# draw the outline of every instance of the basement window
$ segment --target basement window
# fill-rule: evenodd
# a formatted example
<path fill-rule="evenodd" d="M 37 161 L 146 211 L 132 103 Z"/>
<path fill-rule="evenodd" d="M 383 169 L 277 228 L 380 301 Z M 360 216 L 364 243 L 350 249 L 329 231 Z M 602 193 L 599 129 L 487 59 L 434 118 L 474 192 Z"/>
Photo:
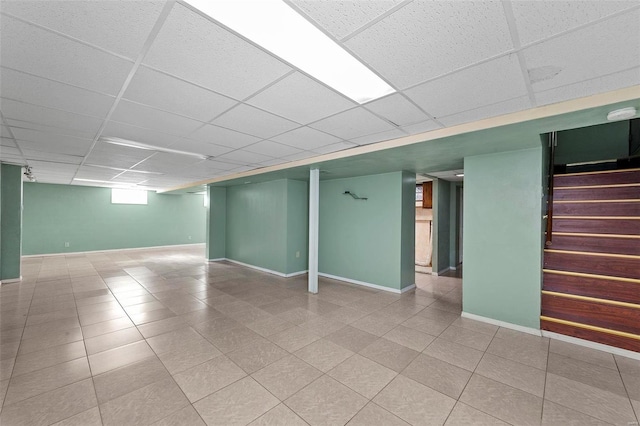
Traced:
<path fill-rule="evenodd" d="M 148 205 L 147 191 L 143 190 L 139 190 L 123 189 L 113 188 L 111 194 L 111 204 L 127 204 Z"/>

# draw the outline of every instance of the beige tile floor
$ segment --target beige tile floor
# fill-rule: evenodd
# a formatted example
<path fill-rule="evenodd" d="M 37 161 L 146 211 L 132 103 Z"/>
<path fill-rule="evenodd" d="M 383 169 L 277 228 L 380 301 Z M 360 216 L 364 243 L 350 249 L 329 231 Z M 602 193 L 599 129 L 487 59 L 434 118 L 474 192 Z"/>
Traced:
<path fill-rule="evenodd" d="M 322 279 L 318 296 L 306 293 L 305 277 L 285 279 L 230 264 L 204 262 L 202 247 L 167 250 L 141 250 L 23 259 L 24 282 L 0 286 L 0 425 L 126 425 L 133 424 L 180 425 L 400 425 L 413 424 L 480 425 L 556 425 L 637 424 L 640 407 L 640 361 L 517 332 L 461 318 L 461 279 L 417 274 L 417 291 L 400 296 Z"/>

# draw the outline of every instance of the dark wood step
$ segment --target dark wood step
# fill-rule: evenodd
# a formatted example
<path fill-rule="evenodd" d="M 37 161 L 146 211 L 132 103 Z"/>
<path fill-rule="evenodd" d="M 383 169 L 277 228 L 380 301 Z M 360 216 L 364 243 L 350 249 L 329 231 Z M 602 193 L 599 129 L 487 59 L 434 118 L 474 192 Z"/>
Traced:
<path fill-rule="evenodd" d="M 568 252 L 556 252 L 545 250 L 544 255 L 544 269 L 548 269 L 593 274 L 640 279 L 640 260 L 636 258 L 627 258 L 608 256 L 598 256 L 572 253 Z"/>
<path fill-rule="evenodd" d="M 591 172 L 565 175 L 561 174 L 554 175 L 554 187 L 571 186 L 596 185 L 623 184 L 640 182 L 640 169 L 630 169 L 626 170 L 620 170 L 604 172 Z"/>
<path fill-rule="evenodd" d="M 615 305 L 611 304 L 588 300 L 582 300 L 546 294 L 542 293 L 542 315 L 613 330 L 636 334 L 640 335 L 640 308 Z"/>
<path fill-rule="evenodd" d="M 636 217 L 640 216 L 640 202 L 578 202 L 564 203 L 554 202 L 553 207 L 553 215 L 566 216 L 616 216 L 627 217 L 631 216 Z"/>
<path fill-rule="evenodd" d="M 593 233 L 606 234 L 615 234 L 640 235 L 640 220 L 634 219 L 612 219 L 584 218 L 562 218 L 554 215 L 552 225 L 553 232 Z"/>
<path fill-rule="evenodd" d="M 627 282 L 619 280 L 557 274 L 550 272 L 543 272 L 543 290 L 611 300 L 640 304 L 640 282 Z"/>
<path fill-rule="evenodd" d="M 634 186 L 608 187 L 597 187 L 579 188 L 571 187 L 564 189 L 560 187 L 555 187 L 553 196 L 554 201 L 573 200 L 615 200 L 640 199 L 640 186 Z"/>
<path fill-rule="evenodd" d="M 595 342 L 628 350 L 638 352 L 640 352 L 640 340 L 633 339 L 631 338 L 577 327 L 553 322 L 542 319 L 541 322 L 541 328 L 544 330 Z"/>
<path fill-rule="evenodd" d="M 545 248 L 559 250 L 580 251 L 617 254 L 640 255 L 640 238 L 627 238 L 609 237 L 597 235 L 592 236 L 588 235 L 572 236 L 574 235 L 560 235 L 556 234 L 552 236 L 552 243 Z"/>

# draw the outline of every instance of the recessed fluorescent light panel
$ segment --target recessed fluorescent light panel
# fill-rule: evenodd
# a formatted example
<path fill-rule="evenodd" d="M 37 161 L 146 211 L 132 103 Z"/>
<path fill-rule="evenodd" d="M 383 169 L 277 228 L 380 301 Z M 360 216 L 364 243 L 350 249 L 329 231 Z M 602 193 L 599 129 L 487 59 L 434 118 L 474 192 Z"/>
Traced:
<path fill-rule="evenodd" d="M 279 0 L 185 0 L 185 2 L 224 25 L 348 97 L 361 104 L 395 92 L 393 88 L 368 68 L 284 2 Z"/>
<path fill-rule="evenodd" d="M 117 138 L 101 138 L 100 140 L 105 143 L 127 147 L 160 152 L 174 154 L 190 156 L 206 160 L 210 158 L 209 156 L 202 154 L 161 147 L 146 144 L 139 142 L 133 141 Z"/>

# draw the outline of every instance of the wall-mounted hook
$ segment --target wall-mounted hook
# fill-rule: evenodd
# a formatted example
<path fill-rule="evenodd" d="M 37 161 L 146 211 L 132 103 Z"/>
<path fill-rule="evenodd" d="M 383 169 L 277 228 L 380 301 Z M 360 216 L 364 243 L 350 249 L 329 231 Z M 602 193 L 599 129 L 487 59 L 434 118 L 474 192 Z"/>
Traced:
<path fill-rule="evenodd" d="M 366 200 L 369 198 L 363 197 L 359 197 L 355 194 L 349 191 L 345 191 L 344 194 L 345 195 L 349 195 L 353 198 L 357 200 Z"/>

